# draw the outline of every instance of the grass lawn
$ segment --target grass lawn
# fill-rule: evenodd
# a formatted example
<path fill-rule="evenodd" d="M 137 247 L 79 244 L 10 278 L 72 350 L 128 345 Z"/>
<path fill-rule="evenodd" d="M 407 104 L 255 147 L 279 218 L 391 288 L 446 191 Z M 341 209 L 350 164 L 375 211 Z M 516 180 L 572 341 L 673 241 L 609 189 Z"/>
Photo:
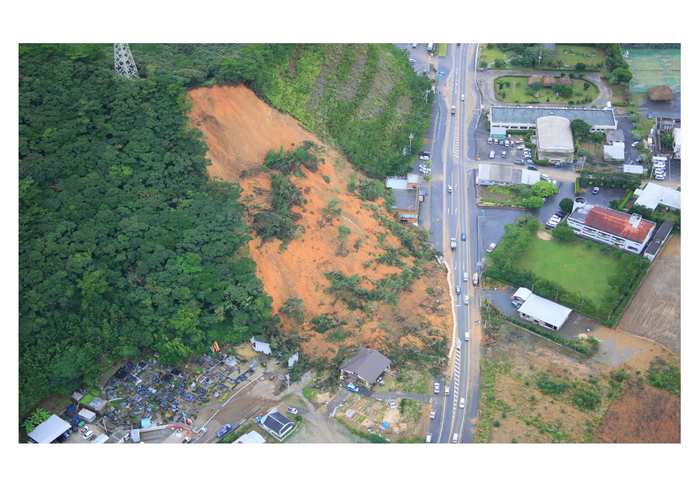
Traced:
<path fill-rule="evenodd" d="M 564 69 L 574 69 L 575 65 L 580 62 L 586 64 L 588 70 L 597 70 L 596 65 L 604 63 L 605 56 L 602 50 L 598 48 L 578 45 L 566 44 L 556 44 L 555 51 L 555 59 L 564 63 Z"/>
<path fill-rule="evenodd" d="M 501 101 L 508 103 L 555 103 L 568 104 L 569 100 L 578 103 L 583 103 L 592 101 L 598 96 L 599 91 L 596 85 L 592 82 L 580 79 L 573 79 L 573 96 L 566 98 L 558 96 L 551 88 L 543 88 L 538 90 L 532 95 L 527 93 L 528 87 L 528 77 L 522 76 L 504 76 L 494 80 L 494 88 L 497 98 Z"/>
<path fill-rule="evenodd" d="M 447 56 L 448 50 L 448 44 L 444 43 L 438 43 L 437 46 L 437 55 L 441 57 L 443 57 Z"/>
<path fill-rule="evenodd" d="M 533 238 L 526 253 L 520 260 L 519 267 L 532 272 L 537 276 L 551 281 L 569 289 L 573 292 L 578 292 L 598 305 L 606 305 L 605 299 L 608 294 L 608 280 L 618 270 L 619 265 L 616 259 L 602 251 L 598 246 L 591 243 L 575 242 L 564 244 L 554 241 L 547 241 L 537 238 Z"/>

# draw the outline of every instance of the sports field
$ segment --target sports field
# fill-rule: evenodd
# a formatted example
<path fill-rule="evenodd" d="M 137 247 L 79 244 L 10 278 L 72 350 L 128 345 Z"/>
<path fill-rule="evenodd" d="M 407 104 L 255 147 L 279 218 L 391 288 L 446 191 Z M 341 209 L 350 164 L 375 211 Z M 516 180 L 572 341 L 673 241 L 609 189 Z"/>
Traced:
<path fill-rule="evenodd" d="M 630 91 L 637 93 L 642 93 L 647 91 L 651 87 L 658 85 L 666 85 L 670 87 L 675 91 L 680 89 L 680 48 L 631 48 L 624 51 L 629 53 L 628 62 L 633 74 L 633 78 L 630 84 Z"/>
<path fill-rule="evenodd" d="M 605 253 L 601 247 L 592 243 L 579 241 L 567 243 L 548 241 L 535 237 L 531 241 L 526 252 L 518 264 L 519 268 L 532 272 L 538 277 L 554 282 L 566 288 L 572 292 L 579 292 L 597 305 L 603 304 L 608 295 L 608 281 L 619 269 L 619 263 L 610 255 Z"/>

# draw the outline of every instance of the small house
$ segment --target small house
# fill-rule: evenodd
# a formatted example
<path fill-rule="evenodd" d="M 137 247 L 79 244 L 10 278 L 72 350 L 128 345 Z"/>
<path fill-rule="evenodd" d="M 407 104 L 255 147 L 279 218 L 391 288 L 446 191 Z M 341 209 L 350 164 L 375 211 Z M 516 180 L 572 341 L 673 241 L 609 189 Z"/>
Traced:
<path fill-rule="evenodd" d="M 549 330 L 559 330 L 564 325 L 572 311 L 571 309 L 549 300 L 536 295 L 530 291 L 526 289 L 529 294 L 517 311 L 521 318 L 532 322 Z M 524 296 L 526 292 L 521 292 L 520 296 Z M 523 289 L 521 287 L 516 294 Z"/>
<path fill-rule="evenodd" d="M 96 418 L 97 417 L 96 413 L 88 409 L 84 408 L 82 408 L 78 413 L 79 418 L 88 423 L 89 423 L 93 422 Z"/>
<path fill-rule="evenodd" d="M 272 351 L 271 352 L 271 347 L 269 343 L 264 342 L 255 337 L 251 337 L 250 342 L 254 351 L 267 355 L 270 355 Z"/>
<path fill-rule="evenodd" d="M 385 356 L 374 349 L 362 348 L 351 358 L 345 361 L 341 366 L 340 371 L 341 380 L 353 382 L 358 381 L 367 388 L 373 386 L 390 367 L 391 361 Z"/>
<path fill-rule="evenodd" d="M 259 420 L 260 425 L 269 433 L 278 440 L 282 440 L 294 429 L 295 423 L 280 413 L 275 409 L 273 409 L 262 417 Z"/>

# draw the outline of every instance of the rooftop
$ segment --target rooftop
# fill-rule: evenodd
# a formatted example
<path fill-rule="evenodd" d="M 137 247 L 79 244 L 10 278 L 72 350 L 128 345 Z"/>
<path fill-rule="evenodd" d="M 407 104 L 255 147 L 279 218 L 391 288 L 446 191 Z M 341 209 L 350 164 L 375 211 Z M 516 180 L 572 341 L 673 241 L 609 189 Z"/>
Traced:
<path fill-rule="evenodd" d="M 640 243 L 644 241 L 649 233 L 654 227 L 656 223 L 640 218 L 636 227 L 631 223 L 632 215 L 608 208 L 588 204 L 576 209 L 569 217 L 572 221 L 577 221 L 592 228 L 623 238 Z"/>
<path fill-rule="evenodd" d="M 31 431 L 28 435 L 30 439 L 37 443 L 50 443 L 54 441 L 71 428 L 70 424 L 55 414 L 50 416 L 47 420 L 38 425 L 35 429 Z"/>
<path fill-rule="evenodd" d="M 638 197 L 634 204 L 648 208 L 652 210 L 656 209 L 659 204 L 676 209 L 681 209 L 681 192 L 668 187 L 661 186 L 652 182 L 648 182 L 644 188 L 635 190 L 635 193 Z"/>
<path fill-rule="evenodd" d="M 523 184 L 532 185 L 539 181 L 541 177 L 540 172 L 528 170 L 524 168 L 507 165 L 494 164 L 479 162 L 478 182 L 494 182 L 514 184 Z"/>
<path fill-rule="evenodd" d="M 262 423 L 265 427 L 281 437 L 289 431 L 293 427 L 294 422 L 275 410 L 271 410 L 262 420 Z"/>
<path fill-rule="evenodd" d="M 341 370 L 350 372 L 362 378 L 371 384 L 375 383 L 381 374 L 390 366 L 391 362 L 388 358 L 374 349 L 362 348 L 351 358 L 344 362 L 341 366 Z"/>
<path fill-rule="evenodd" d="M 528 124 L 533 125 L 539 117 L 554 115 L 564 117 L 570 120 L 581 119 L 593 126 L 602 126 L 617 127 L 617 123 L 612 108 L 599 109 L 585 108 L 550 107 L 506 106 L 491 106 L 491 121 L 492 125 L 505 124 Z"/>
<path fill-rule="evenodd" d="M 624 142 L 616 141 L 609 145 L 604 145 L 604 156 L 609 159 L 616 160 L 624 160 L 625 152 L 625 146 Z"/>
<path fill-rule="evenodd" d="M 531 290 L 524 287 L 519 287 L 513 295 L 512 298 L 515 298 L 523 300 L 523 301 L 527 299 L 532 295 L 532 291 Z"/>
<path fill-rule="evenodd" d="M 569 119 L 561 116 L 543 116 L 536 119 L 537 131 L 537 143 L 539 149 L 546 151 L 573 153 L 574 149 L 573 137 Z"/>
<path fill-rule="evenodd" d="M 670 221 L 665 221 L 657 230 L 648 245 L 644 253 L 652 256 L 656 256 L 666 238 L 670 233 L 673 228 L 674 224 Z"/>
<path fill-rule="evenodd" d="M 415 189 L 392 189 L 394 200 L 394 208 L 402 210 L 417 210 L 417 193 Z"/>
<path fill-rule="evenodd" d="M 241 444 L 248 443 L 259 444 L 266 443 L 264 438 L 257 431 L 251 431 L 241 436 L 232 443 L 237 444 Z"/>
<path fill-rule="evenodd" d="M 531 294 L 520 307 L 518 311 L 540 321 L 545 322 L 558 328 L 564 324 L 572 311 L 571 309 L 539 296 L 535 294 Z"/>

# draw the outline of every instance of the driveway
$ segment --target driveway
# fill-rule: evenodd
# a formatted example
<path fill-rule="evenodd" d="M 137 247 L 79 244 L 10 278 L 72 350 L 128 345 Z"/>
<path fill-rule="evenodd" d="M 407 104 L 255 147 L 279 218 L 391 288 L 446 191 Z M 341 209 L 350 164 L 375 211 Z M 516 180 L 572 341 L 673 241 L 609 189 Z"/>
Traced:
<path fill-rule="evenodd" d="M 480 92 L 482 96 L 482 102 L 486 108 L 495 105 L 508 105 L 509 103 L 502 102 L 496 98 L 494 90 L 494 80 L 499 77 L 504 76 L 528 76 L 534 74 L 546 74 L 559 75 L 558 71 L 543 71 L 523 68 L 518 70 L 496 70 L 478 71 L 476 77 Z M 583 74 L 584 78 L 596 84 L 599 89 L 599 95 L 593 102 L 586 104 L 578 105 L 579 107 L 604 106 L 610 101 L 612 101 L 612 92 L 598 72 L 588 72 Z M 543 104 L 527 104 L 534 106 L 562 106 L 562 103 L 545 103 Z"/>

